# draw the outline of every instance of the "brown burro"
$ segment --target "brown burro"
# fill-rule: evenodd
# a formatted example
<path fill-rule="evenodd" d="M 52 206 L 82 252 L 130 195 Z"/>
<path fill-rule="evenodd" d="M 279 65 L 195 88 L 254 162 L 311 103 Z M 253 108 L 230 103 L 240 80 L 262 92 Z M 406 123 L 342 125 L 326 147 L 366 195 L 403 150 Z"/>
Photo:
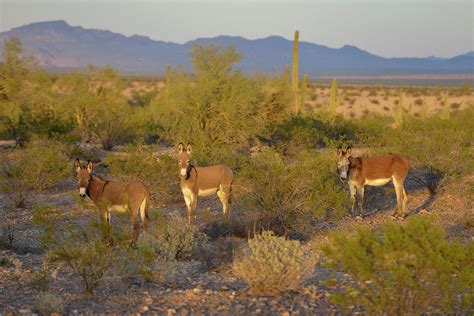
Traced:
<path fill-rule="evenodd" d="M 131 213 L 133 225 L 133 237 L 130 245 L 135 244 L 138 238 L 139 232 L 139 216 L 140 216 L 142 232 L 145 232 L 147 227 L 148 211 L 150 200 L 150 195 L 146 186 L 140 181 L 136 180 L 129 182 L 118 182 L 105 180 L 98 176 L 92 174 L 93 164 L 89 159 L 86 167 L 82 167 L 79 159 L 76 159 L 74 164 L 76 171 L 79 195 L 82 197 L 88 196 L 94 203 L 98 207 L 102 224 L 106 224 L 107 229 L 110 229 L 111 215 L 112 211 L 123 213 L 130 211 Z"/>
<path fill-rule="evenodd" d="M 192 149 L 189 142 L 185 149 L 181 142 L 178 147 L 178 161 L 180 170 L 179 174 L 181 179 L 180 184 L 186 206 L 186 218 L 188 224 L 195 223 L 196 215 L 197 197 L 217 194 L 223 206 L 224 219 L 228 219 L 230 212 L 230 197 L 233 178 L 233 173 L 231 169 L 224 165 L 216 165 L 205 167 L 195 167 L 190 162 Z"/>
<path fill-rule="evenodd" d="M 358 219 L 361 219 L 363 207 L 364 189 L 364 185 L 375 186 L 380 186 L 385 184 L 392 180 L 395 188 L 397 200 L 397 208 L 393 215 L 396 218 L 400 217 L 404 218 L 407 208 L 407 198 L 404 186 L 404 181 L 410 168 L 410 163 L 406 158 L 398 154 L 388 154 L 383 156 L 373 157 L 351 157 L 352 148 L 349 145 L 344 151 L 340 146 L 337 150 L 338 157 L 338 173 L 342 181 L 348 179 L 352 203 L 352 215 L 355 216 L 354 210 L 354 206 L 357 200 L 359 208 L 359 214 Z"/>

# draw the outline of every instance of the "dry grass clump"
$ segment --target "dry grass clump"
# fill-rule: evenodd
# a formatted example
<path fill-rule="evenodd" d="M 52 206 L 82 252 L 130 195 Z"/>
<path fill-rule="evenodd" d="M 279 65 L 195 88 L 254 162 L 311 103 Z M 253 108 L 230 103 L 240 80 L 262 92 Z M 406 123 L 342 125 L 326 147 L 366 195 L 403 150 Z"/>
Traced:
<path fill-rule="evenodd" d="M 53 313 L 63 313 L 64 309 L 64 303 L 62 298 L 56 295 L 54 295 L 48 292 L 40 292 L 40 294 L 36 297 L 35 304 L 37 310 L 43 315 L 50 315 Z"/>
<path fill-rule="evenodd" d="M 234 261 L 233 266 L 233 270 L 236 275 L 242 278 L 250 287 L 252 293 L 260 295 L 278 295 L 286 291 L 296 290 L 314 274 L 314 268 L 318 258 L 314 255 L 306 255 L 299 241 L 289 240 L 284 237 L 275 236 L 272 232 L 266 231 L 259 235 L 249 241 L 249 248 L 242 257 Z"/>

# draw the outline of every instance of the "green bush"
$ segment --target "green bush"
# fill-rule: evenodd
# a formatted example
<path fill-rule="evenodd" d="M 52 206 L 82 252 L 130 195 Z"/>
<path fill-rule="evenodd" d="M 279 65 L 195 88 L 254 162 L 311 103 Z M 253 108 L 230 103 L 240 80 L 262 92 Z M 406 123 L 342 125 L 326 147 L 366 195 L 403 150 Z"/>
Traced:
<path fill-rule="evenodd" d="M 287 154 L 293 154 L 298 152 L 303 149 L 315 149 L 328 146 L 334 143 L 355 140 L 356 127 L 348 121 L 341 119 L 331 122 L 330 118 L 321 113 L 317 116 L 294 116 L 275 125 L 269 127 L 270 132 L 269 143 L 274 147 Z"/>
<path fill-rule="evenodd" d="M 128 181 L 135 179 L 139 179 L 145 183 L 151 192 L 151 197 L 155 206 L 168 202 L 174 202 L 183 200 L 179 188 L 178 166 L 175 158 L 164 154 L 157 156 L 152 149 L 144 146 L 129 146 L 126 152 L 107 157 L 106 162 L 110 165 L 109 170 L 115 176 L 123 180 Z"/>
<path fill-rule="evenodd" d="M 197 164 L 222 163 L 231 163 L 233 151 L 249 148 L 255 140 L 257 135 L 264 132 L 266 123 L 277 121 L 288 115 L 288 109 L 291 98 L 288 86 L 281 80 L 258 77 L 250 79 L 232 68 L 240 61 L 241 56 L 231 47 L 225 49 L 214 46 L 206 47 L 194 46 L 191 55 L 195 74 L 191 75 L 177 71 L 172 72 L 170 82 L 166 89 L 166 93 L 161 94 L 152 104 L 156 119 L 163 128 L 162 138 L 172 143 L 191 142 L 195 153 L 195 160 Z"/>
<path fill-rule="evenodd" d="M 69 158 L 62 152 L 61 146 L 53 144 L 43 145 L 32 146 L 19 150 L 15 151 L 6 159 L 0 164 L 0 187 L 4 192 L 13 193 L 13 205 L 17 207 L 24 207 L 29 190 L 44 190 L 65 179 L 69 176 L 71 171 Z"/>
<path fill-rule="evenodd" d="M 117 260 L 112 248 L 107 241 L 102 238 L 102 232 L 99 225 L 95 223 L 91 223 L 85 226 L 77 227 L 70 225 L 63 225 L 54 231 L 49 239 L 49 251 L 48 256 L 49 260 L 63 262 L 67 264 L 75 275 L 79 276 L 83 284 L 85 293 L 92 294 L 94 290 L 101 282 L 105 274 L 114 264 Z"/>
<path fill-rule="evenodd" d="M 264 148 L 261 152 L 248 159 L 246 163 L 242 163 L 235 186 L 236 202 L 240 207 L 250 210 L 257 210 L 261 213 L 263 227 L 269 227 L 280 234 L 295 233 L 299 235 L 308 236 L 313 232 L 315 225 L 325 220 L 337 218 L 345 213 L 346 209 L 345 204 L 348 195 L 335 184 L 334 159 L 329 153 L 301 153 L 290 161 L 270 148 Z"/>
<path fill-rule="evenodd" d="M 418 315 L 426 313 L 466 313 L 473 305 L 474 272 L 471 265 L 474 260 L 474 243 L 462 244 L 458 241 L 452 242 L 446 241 L 444 230 L 436 226 L 430 218 L 413 217 L 404 225 L 393 223 L 386 223 L 379 229 L 360 228 L 354 237 L 346 233 L 333 233 L 328 244 L 321 247 L 326 257 L 325 266 L 348 275 L 350 279 L 330 297 L 334 302 L 348 311 L 355 306 L 362 307 L 370 313 L 393 315 Z"/>
<path fill-rule="evenodd" d="M 317 259 L 315 255 L 305 255 L 302 247 L 298 241 L 289 240 L 284 237 L 275 236 L 272 232 L 267 231 L 260 235 L 256 235 L 254 239 L 249 240 L 249 249 L 242 257 L 235 260 L 233 264 L 233 270 L 235 274 L 243 279 L 250 286 L 250 290 L 255 294 L 266 295 L 278 295 L 286 291 L 296 290 L 314 274 L 315 266 Z"/>

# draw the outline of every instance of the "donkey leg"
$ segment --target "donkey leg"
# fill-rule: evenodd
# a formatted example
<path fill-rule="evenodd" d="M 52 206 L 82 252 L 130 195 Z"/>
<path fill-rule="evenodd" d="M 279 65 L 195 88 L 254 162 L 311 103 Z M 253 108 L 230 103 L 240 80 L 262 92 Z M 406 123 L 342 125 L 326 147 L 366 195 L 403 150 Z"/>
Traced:
<path fill-rule="evenodd" d="M 404 214 L 402 210 L 403 204 L 403 193 L 404 189 L 396 179 L 393 179 L 393 182 L 395 190 L 397 202 L 397 206 L 393 216 L 396 218 L 400 216 L 403 217 Z"/>
<path fill-rule="evenodd" d="M 197 196 L 192 198 L 191 207 L 191 224 L 195 224 L 196 222 L 196 216 L 197 200 Z"/>
<path fill-rule="evenodd" d="M 355 205 L 357 198 L 357 187 L 351 184 L 349 186 L 350 192 L 350 196 L 352 204 L 351 209 L 351 216 L 354 217 L 355 217 Z"/>
<path fill-rule="evenodd" d="M 402 208 L 403 216 L 406 216 L 407 208 L 407 197 L 406 192 L 402 183 L 402 189 L 403 197 Z"/>
<path fill-rule="evenodd" d="M 133 212 L 132 215 L 133 231 L 133 235 L 132 240 L 130 244 L 130 246 L 134 246 L 136 243 L 138 239 L 139 233 L 139 227 L 138 216 L 138 212 Z"/>
<path fill-rule="evenodd" d="M 358 189 L 359 195 L 358 208 L 359 206 L 359 217 L 362 218 L 363 214 L 363 208 L 364 196 L 365 190 L 364 186 L 363 186 Z"/>
<path fill-rule="evenodd" d="M 141 226 L 143 234 L 147 229 L 147 225 L 146 210 L 146 204 L 147 202 L 146 197 L 145 197 L 140 204 L 138 211 L 140 215 Z"/>
<path fill-rule="evenodd" d="M 225 220 L 227 220 L 230 214 L 228 198 L 228 194 L 227 194 L 223 191 L 221 189 L 217 191 L 217 194 L 223 206 L 223 212 Z"/>
<path fill-rule="evenodd" d="M 183 195 L 185 201 L 186 209 L 186 222 L 188 225 L 191 224 L 191 210 L 192 202 L 191 197 L 187 195 Z"/>

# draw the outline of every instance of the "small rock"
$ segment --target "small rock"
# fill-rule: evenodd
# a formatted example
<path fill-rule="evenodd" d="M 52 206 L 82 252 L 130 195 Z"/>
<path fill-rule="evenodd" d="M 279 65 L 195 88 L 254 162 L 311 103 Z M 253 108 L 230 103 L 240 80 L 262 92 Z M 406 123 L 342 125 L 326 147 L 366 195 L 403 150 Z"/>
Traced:
<path fill-rule="evenodd" d="M 144 313 L 148 311 L 149 309 L 150 308 L 146 305 L 142 305 L 139 309 L 140 314 L 141 313 Z"/>
<path fill-rule="evenodd" d="M 20 309 L 19 312 L 21 314 L 31 314 L 32 312 L 31 310 L 27 309 Z"/>
<path fill-rule="evenodd" d="M 208 295 L 213 294 L 213 291 L 211 290 L 206 290 L 205 293 L 206 294 Z"/>
<path fill-rule="evenodd" d="M 202 293 L 201 292 L 201 289 L 199 288 L 194 288 L 193 291 L 193 293 L 198 294 Z"/>
<path fill-rule="evenodd" d="M 144 303 L 147 305 L 152 305 L 153 303 L 153 299 L 149 298 L 145 298 Z"/>
<path fill-rule="evenodd" d="M 255 313 L 260 314 L 261 313 L 261 309 L 255 309 Z"/>
<path fill-rule="evenodd" d="M 169 308 L 167 311 L 167 315 L 172 315 L 176 314 L 176 310 L 173 308 Z"/>
<path fill-rule="evenodd" d="M 283 316 L 290 316 L 290 313 L 287 311 L 282 312 L 280 315 Z"/>

